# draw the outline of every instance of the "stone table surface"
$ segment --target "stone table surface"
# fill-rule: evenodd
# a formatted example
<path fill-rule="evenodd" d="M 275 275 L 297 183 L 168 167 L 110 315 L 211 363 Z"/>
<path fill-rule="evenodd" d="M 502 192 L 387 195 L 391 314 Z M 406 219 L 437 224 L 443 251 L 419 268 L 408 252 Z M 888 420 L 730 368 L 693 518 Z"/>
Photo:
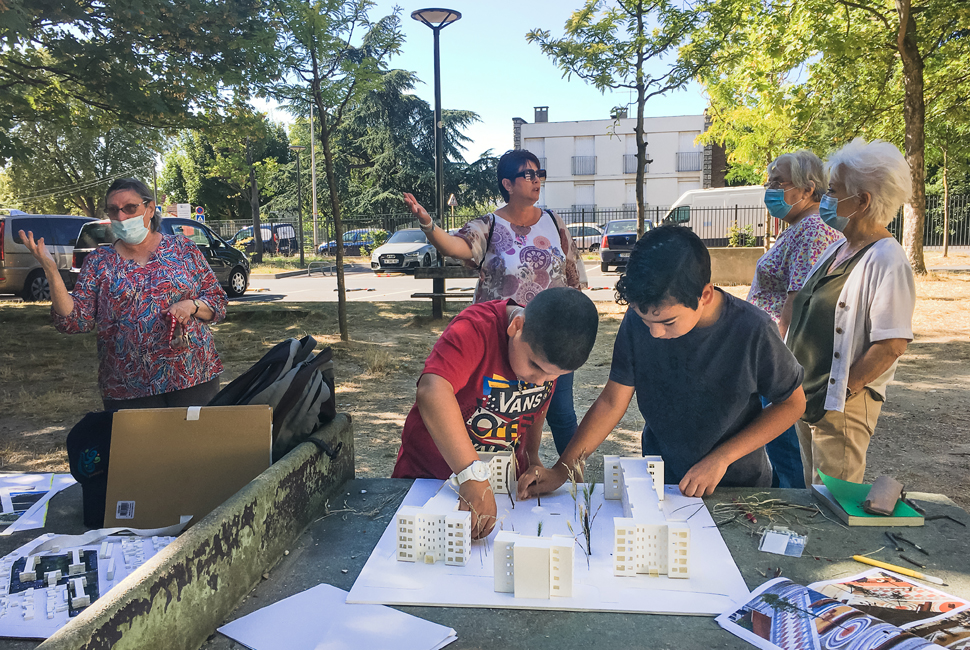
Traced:
<path fill-rule="evenodd" d="M 520 648 L 561 650 L 599 648 L 752 648 L 749 644 L 720 628 L 713 617 L 506 609 L 416 607 L 398 607 L 403 611 L 455 629 L 459 639 L 447 648 Z M 847 577 L 871 568 L 851 560 L 852 554 L 865 554 L 893 564 L 906 565 L 885 543 L 885 530 L 901 532 L 931 553 L 926 557 L 910 549 L 905 553 L 925 561 L 927 574 L 939 576 L 950 585 L 943 590 L 970 600 L 970 530 L 945 519 L 926 522 L 924 528 L 845 527 L 822 506 L 823 516 L 799 510 L 790 527 L 808 536 L 807 552 L 799 559 L 765 553 L 757 549 L 759 538 L 742 518 L 718 526 L 750 590 L 782 571 L 780 575 L 804 585 L 820 580 Z M 345 484 L 343 501 L 330 504 L 331 514 L 314 522 L 289 552 L 226 621 L 234 619 L 324 582 L 349 591 L 412 482 L 400 479 L 356 479 Z M 721 489 L 705 500 L 709 508 L 760 492 L 764 498 L 779 498 L 795 504 L 809 505 L 815 503 L 807 490 Z M 924 506 L 928 514 L 948 514 L 970 525 L 970 515 L 942 495 L 911 493 L 910 497 Z M 202 647 L 208 650 L 231 650 L 245 647 L 217 633 Z"/>

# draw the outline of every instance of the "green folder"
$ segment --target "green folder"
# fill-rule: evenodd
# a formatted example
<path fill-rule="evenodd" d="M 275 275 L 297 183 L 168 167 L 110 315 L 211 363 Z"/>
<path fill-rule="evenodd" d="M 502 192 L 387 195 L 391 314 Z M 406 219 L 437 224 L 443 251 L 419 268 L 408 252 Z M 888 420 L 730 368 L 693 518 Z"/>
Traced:
<path fill-rule="evenodd" d="M 866 513 L 861 505 L 865 501 L 872 486 L 868 484 L 858 484 L 831 477 L 818 470 L 818 473 L 827 489 L 848 515 L 852 517 L 861 517 L 877 519 L 887 519 L 884 515 Z M 901 500 L 898 499 L 891 517 L 913 517 L 923 519 L 921 515 Z"/>

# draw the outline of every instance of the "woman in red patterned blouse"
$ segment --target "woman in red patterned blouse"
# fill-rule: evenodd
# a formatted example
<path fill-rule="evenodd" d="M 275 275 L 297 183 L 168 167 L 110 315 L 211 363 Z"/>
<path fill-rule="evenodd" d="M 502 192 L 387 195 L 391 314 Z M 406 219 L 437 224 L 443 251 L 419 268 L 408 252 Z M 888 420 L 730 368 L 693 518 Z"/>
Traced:
<path fill-rule="evenodd" d="M 73 293 L 69 293 L 42 238 L 35 241 L 31 232 L 20 236 L 33 255 L 42 264 L 51 287 L 52 317 L 55 327 L 63 333 L 82 333 L 97 328 L 100 388 L 105 409 L 206 405 L 218 391 L 222 366 L 208 325 L 224 318 L 227 298 L 200 250 L 181 235 L 163 235 L 150 190 L 137 179 L 117 179 L 108 190 L 105 201 L 111 229 L 117 240 L 112 246 L 100 246 L 86 257 Z"/>

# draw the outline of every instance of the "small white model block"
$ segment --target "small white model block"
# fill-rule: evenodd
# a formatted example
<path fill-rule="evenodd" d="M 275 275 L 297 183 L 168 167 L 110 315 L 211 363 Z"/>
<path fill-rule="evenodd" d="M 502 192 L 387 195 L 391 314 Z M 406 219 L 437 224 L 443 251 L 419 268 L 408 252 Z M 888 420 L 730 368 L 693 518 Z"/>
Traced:
<path fill-rule="evenodd" d="M 109 542 L 105 541 L 100 545 L 99 554 L 99 559 L 107 559 L 108 555 L 108 551 L 110 547 Z"/>
<path fill-rule="evenodd" d="M 45 577 L 48 587 L 53 586 L 62 578 L 61 570 L 57 570 L 53 571 L 46 572 Z"/>
<path fill-rule="evenodd" d="M 550 547 L 542 538 L 522 537 L 515 542 L 513 548 L 515 569 L 514 574 L 514 597 L 519 598 L 549 599 L 550 595 Z"/>
<path fill-rule="evenodd" d="M 402 506 L 396 515 L 397 525 L 397 561 L 420 562 L 432 564 L 438 561 L 444 561 L 446 565 L 464 566 L 470 557 L 471 535 L 471 513 L 467 511 L 460 511 L 456 509 L 450 512 L 433 512 L 417 506 Z"/>
<path fill-rule="evenodd" d="M 71 599 L 71 603 L 76 609 L 89 606 L 90 604 L 90 598 L 84 591 L 84 587 L 86 583 L 86 579 L 82 577 L 80 578 L 75 578 L 70 581 L 74 593 Z"/>
<path fill-rule="evenodd" d="M 81 558 L 81 553 L 79 549 L 73 549 L 71 552 L 72 562 L 69 566 L 69 575 L 79 575 L 85 572 L 86 567 Z"/>
<path fill-rule="evenodd" d="M 666 575 L 671 578 L 689 578 L 690 541 L 689 526 L 684 522 L 668 522 L 662 508 L 663 492 L 663 460 L 659 457 L 625 458 L 603 457 L 607 498 L 619 498 L 622 502 L 624 517 L 614 517 L 614 576 L 632 576 L 643 573 L 652 576 Z"/>
<path fill-rule="evenodd" d="M 572 597 L 573 567 L 575 555 L 575 544 L 572 536 L 554 535 L 545 538 L 522 535 L 507 531 L 500 531 L 493 542 L 494 564 L 494 591 L 501 593 L 512 593 L 518 598 L 531 598 L 548 599 L 553 596 L 562 597 Z"/>
<path fill-rule="evenodd" d="M 501 593 L 514 593 L 514 571 L 515 567 L 514 554 L 515 541 L 521 536 L 514 532 L 502 530 L 496 534 L 493 544 L 494 570 L 494 591 Z"/>
<path fill-rule="evenodd" d="M 115 558 L 110 558 L 107 565 L 106 574 L 106 578 L 113 581 L 115 572 Z"/>
<path fill-rule="evenodd" d="M 509 451 L 502 452 L 478 452 L 479 459 L 487 464 L 490 470 L 489 484 L 494 494 L 508 494 L 514 491 L 516 479 L 515 452 Z"/>

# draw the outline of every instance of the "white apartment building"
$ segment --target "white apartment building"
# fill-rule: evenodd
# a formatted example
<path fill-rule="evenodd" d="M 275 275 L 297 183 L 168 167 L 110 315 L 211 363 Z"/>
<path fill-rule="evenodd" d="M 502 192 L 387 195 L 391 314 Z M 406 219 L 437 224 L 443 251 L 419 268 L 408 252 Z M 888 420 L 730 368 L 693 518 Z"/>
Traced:
<path fill-rule="evenodd" d="M 538 205 L 559 210 L 636 210 L 636 119 L 621 114 L 618 118 L 564 122 L 548 122 L 548 107 L 536 107 L 534 124 L 513 117 L 515 148 L 528 150 L 536 155 L 548 173 Z M 696 139 L 706 128 L 706 116 L 694 115 L 644 118 L 648 165 L 645 171 L 644 188 L 645 204 L 650 207 L 668 207 L 687 190 L 722 186 L 725 162 L 723 148 L 697 144 Z"/>

